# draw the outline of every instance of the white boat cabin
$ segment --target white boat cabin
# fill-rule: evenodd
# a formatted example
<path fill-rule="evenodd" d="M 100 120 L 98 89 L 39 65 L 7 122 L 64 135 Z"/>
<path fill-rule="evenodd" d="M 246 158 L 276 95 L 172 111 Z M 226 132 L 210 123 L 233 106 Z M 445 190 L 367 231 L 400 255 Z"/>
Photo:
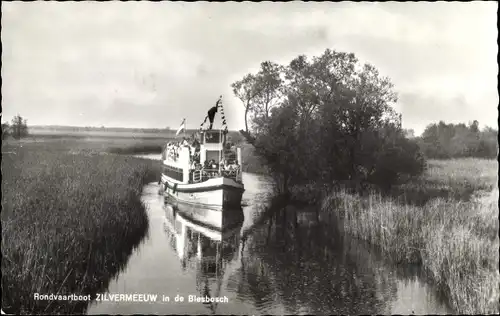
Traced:
<path fill-rule="evenodd" d="M 226 141 L 226 134 L 221 130 L 208 130 L 201 132 L 201 143 L 196 139 L 184 139 L 177 142 L 167 144 L 162 156 L 163 162 L 163 173 L 170 178 L 176 183 L 183 184 L 190 184 L 203 182 L 213 178 L 217 178 L 221 177 L 230 178 L 241 183 L 241 149 Z"/>

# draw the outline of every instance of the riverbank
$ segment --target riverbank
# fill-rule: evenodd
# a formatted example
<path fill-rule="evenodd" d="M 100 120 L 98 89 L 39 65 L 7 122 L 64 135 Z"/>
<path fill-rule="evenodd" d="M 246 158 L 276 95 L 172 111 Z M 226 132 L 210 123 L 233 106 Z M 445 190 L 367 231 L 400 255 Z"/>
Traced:
<path fill-rule="evenodd" d="M 341 191 L 332 193 L 322 201 L 322 213 L 332 215 L 334 220 L 342 231 L 376 246 L 397 264 L 417 264 L 422 266 L 430 279 L 446 297 L 457 313 L 464 314 L 478 313 L 483 314 L 499 313 L 499 290 L 500 278 L 498 270 L 499 253 L 498 193 L 497 178 L 498 162 L 493 160 L 461 159 L 446 161 L 430 161 L 430 167 L 424 177 L 396 189 L 399 194 L 400 199 L 384 197 L 374 192 L 363 198 Z"/>
<path fill-rule="evenodd" d="M 76 145 L 91 147 L 88 143 L 53 141 L 37 143 L 20 142 L 2 146 L 2 290 L 2 308 L 6 313 L 27 314 L 61 314 L 84 313 L 88 302 L 34 300 L 34 294 L 86 295 L 105 290 L 112 277 L 117 274 L 126 262 L 130 254 L 147 233 L 148 225 L 147 213 L 140 199 L 144 183 L 157 180 L 157 167 L 154 161 L 115 155 L 99 155 L 99 150 L 93 150 L 94 155 L 89 155 L 84 152 L 75 152 Z"/>

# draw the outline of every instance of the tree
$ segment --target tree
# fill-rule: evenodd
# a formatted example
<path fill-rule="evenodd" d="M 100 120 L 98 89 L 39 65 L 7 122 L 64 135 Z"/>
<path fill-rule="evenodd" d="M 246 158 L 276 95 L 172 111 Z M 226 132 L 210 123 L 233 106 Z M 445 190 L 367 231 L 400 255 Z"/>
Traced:
<path fill-rule="evenodd" d="M 7 138 L 10 134 L 10 127 L 8 123 L 6 122 L 4 123 L 2 123 L 2 139 L 3 139 Z"/>
<path fill-rule="evenodd" d="M 274 178 L 279 192 L 283 193 L 287 192 L 292 180 L 296 179 L 299 173 L 294 162 L 297 158 L 297 151 L 290 150 L 296 147 L 297 141 L 294 123 L 296 120 L 296 114 L 291 107 L 281 107 L 273 109 L 272 114 L 273 119 L 262 128 L 258 138 L 254 140 L 253 144 L 258 155 L 263 158 Z"/>
<path fill-rule="evenodd" d="M 27 120 L 22 118 L 19 114 L 12 119 L 11 128 L 12 136 L 16 139 L 20 139 L 25 137 L 28 135 L 28 131 Z"/>
<path fill-rule="evenodd" d="M 444 159 L 466 157 L 491 158 L 495 158 L 497 154 L 498 143 L 497 138 L 497 131 L 491 128 L 487 127 L 481 131 L 479 128 L 479 122 L 475 120 L 467 125 L 463 123 L 455 124 L 447 124 L 441 120 L 438 124 L 431 124 L 427 126 L 423 134 L 418 140 L 424 154 L 429 158 L 440 159 Z"/>
<path fill-rule="evenodd" d="M 476 120 L 472 121 L 474 122 L 469 123 L 469 129 L 470 129 L 472 133 L 477 134 L 479 133 L 479 122 Z"/>
<path fill-rule="evenodd" d="M 249 112 L 253 109 L 253 102 L 257 93 L 256 88 L 256 79 L 254 75 L 248 74 L 243 79 L 232 84 L 231 86 L 236 97 L 240 99 L 244 106 L 245 110 L 244 119 L 245 117 L 245 132 L 249 134 L 248 121 L 248 116 Z"/>
<path fill-rule="evenodd" d="M 281 90 L 283 80 L 281 77 L 283 68 L 279 65 L 268 61 L 262 63 L 259 72 L 255 75 L 251 74 L 247 74 L 243 79 L 232 84 L 233 92 L 241 101 L 245 108 L 245 131 L 247 134 L 251 132 L 248 125 L 248 118 L 251 114 L 257 120 L 263 117 L 268 118 L 271 110 L 275 106 L 282 95 Z"/>
<path fill-rule="evenodd" d="M 410 138 L 415 138 L 415 133 L 414 129 L 405 129 L 403 130 L 406 137 L 412 139 Z"/>
<path fill-rule="evenodd" d="M 251 106 L 246 109 L 251 113 L 252 133 L 243 133 L 248 141 L 255 146 L 257 154 L 270 166 L 277 180 L 285 191 L 290 186 L 314 182 L 318 184 L 328 184 L 334 181 L 349 181 L 353 183 L 384 181 L 382 177 L 374 176 L 379 168 L 390 168 L 393 175 L 389 180 L 392 184 L 399 179 L 402 174 L 414 175 L 422 171 L 424 163 L 417 145 L 406 138 L 400 124 L 402 118 L 393 109 L 392 105 L 397 101 L 397 96 L 389 79 L 381 76 L 372 65 L 361 66 L 354 55 L 327 49 L 322 55 L 309 59 L 303 55 L 297 57 L 286 66 L 280 66 L 268 62 L 261 64 L 261 70 L 257 75 L 247 74 L 243 80 L 232 85 L 239 87 L 245 87 L 244 91 L 252 91 Z M 411 160 L 396 164 L 383 163 L 383 159 L 403 159 Z M 275 105 L 270 109 L 267 102 L 271 99 Z M 390 148 L 394 154 L 388 155 L 383 151 Z M 237 96 L 241 95 L 240 90 L 234 91 Z M 410 151 L 403 155 L 403 149 Z M 267 90 L 261 87 L 272 87 Z"/>
<path fill-rule="evenodd" d="M 257 86 L 255 98 L 255 106 L 256 116 L 262 116 L 269 119 L 270 112 L 282 99 L 283 93 L 282 89 L 284 81 L 282 77 L 283 67 L 273 62 L 266 61 L 266 62 L 261 63 L 261 68 L 256 77 L 257 81 L 256 84 Z"/>

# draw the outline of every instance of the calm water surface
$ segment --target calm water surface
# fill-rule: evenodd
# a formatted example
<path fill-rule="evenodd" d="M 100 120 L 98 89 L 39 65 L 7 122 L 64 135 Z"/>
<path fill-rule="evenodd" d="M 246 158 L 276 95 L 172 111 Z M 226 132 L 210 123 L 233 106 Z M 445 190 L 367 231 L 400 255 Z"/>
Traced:
<path fill-rule="evenodd" d="M 417 277 L 407 272 L 396 271 L 388 266 L 373 252 L 355 241 L 335 236 L 332 229 L 324 229 L 305 214 L 299 216 L 298 226 L 285 229 L 283 225 L 271 225 L 267 222 L 255 224 L 266 205 L 266 197 L 270 187 L 263 178 L 250 174 L 243 174 L 246 190 L 243 203 L 244 222 L 225 234 L 208 229 L 194 223 L 164 202 L 163 197 L 158 195 L 158 186 L 154 183 L 145 186 L 143 199 L 148 208 L 150 224 L 149 234 L 136 251 L 132 254 L 126 267 L 109 286 L 109 294 L 158 294 L 157 302 L 94 302 L 89 309 L 88 314 L 328 314 L 447 314 L 452 312 L 437 297 L 434 291 Z M 187 302 L 189 294 L 199 297 L 227 297 L 228 302 L 210 303 Z M 185 302 L 174 302 L 176 295 L 185 296 Z M 162 302 L 162 296 L 170 296 L 170 302 Z M 247 236 L 243 244 L 241 235 Z"/>

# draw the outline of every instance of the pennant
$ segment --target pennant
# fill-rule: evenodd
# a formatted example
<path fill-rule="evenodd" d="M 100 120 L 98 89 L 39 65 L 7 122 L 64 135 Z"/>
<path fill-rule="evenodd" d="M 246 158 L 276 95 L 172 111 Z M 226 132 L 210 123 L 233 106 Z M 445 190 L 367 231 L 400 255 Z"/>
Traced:
<path fill-rule="evenodd" d="M 225 122 L 225 117 L 223 109 L 222 100 L 222 95 L 221 95 L 214 106 L 208 110 L 207 115 L 204 120 L 200 125 L 200 133 L 203 129 L 203 127 L 207 121 L 207 119 L 209 120 L 210 124 L 208 128 L 210 130 L 212 129 L 214 121 L 215 115 L 218 111 L 219 107 L 220 109 L 221 117 L 223 121 L 223 124 L 227 124 Z"/>

